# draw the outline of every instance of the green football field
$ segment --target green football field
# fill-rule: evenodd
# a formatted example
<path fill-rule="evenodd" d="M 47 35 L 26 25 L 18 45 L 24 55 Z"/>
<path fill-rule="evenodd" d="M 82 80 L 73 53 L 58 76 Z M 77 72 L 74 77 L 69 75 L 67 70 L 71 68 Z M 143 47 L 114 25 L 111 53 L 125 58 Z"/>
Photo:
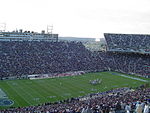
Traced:
<path fill-rule="evenodd" d="M 149 79 L 146 79 L 127 75 L 114 72 L 100 72 L 98 73 L 90 73 L 82 75 L 77 76 L 73 76 L 56 78 L 43 79 L 29 80 L 8 80 L 0 81 L 0 88 L 5 92 L 9 99 L 10 99 L 15 102 L 14 103 L 11 107 L 18 107 L 36 105 L 41 104 L 47 102 L 55 102 L 61 100 L 67 99 L 73 97 L 77 97 L 89 94 L 89 93 L 93 93 L 102 92 L 113 89 L 123 87 L 136 87 L 141 85 L 147 83 L 147 82 L 141 80 L 147 80 L 149 83 Z M 100 79 L 103 81 L 99 84 L 95 85 L 90 84 L 89 82 L 90 80 L 94 80 L 96 79 Z M 5 108 L 7 108 L 3 106 L 0 106 L 0 109 Z M 124 76 L 118 76 L 120 75 L 126 75 Z"/>

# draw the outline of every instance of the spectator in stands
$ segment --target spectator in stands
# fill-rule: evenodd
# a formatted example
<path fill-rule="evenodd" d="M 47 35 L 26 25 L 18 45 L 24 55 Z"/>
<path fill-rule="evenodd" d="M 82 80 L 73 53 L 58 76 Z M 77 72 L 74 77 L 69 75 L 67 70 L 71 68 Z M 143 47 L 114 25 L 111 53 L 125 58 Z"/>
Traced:
<path fill-rule="evenodd" d="M 150 106 L 149 106 L 147 102 L 146 101 L 143 113 L 149 113 Z"/>
<path fill-rule="evenodd" d="M 127 103 L 125 107 L 125 109 L 126 113 L 130 113 L 131 110 L 131 106 Z"/>
<path fill-rule="evenodd" d="M 142 107 L 141 102 L 138 101 L 136 105 L 136 109 L 135 112 L 138 113 L 142 113 Z"/>

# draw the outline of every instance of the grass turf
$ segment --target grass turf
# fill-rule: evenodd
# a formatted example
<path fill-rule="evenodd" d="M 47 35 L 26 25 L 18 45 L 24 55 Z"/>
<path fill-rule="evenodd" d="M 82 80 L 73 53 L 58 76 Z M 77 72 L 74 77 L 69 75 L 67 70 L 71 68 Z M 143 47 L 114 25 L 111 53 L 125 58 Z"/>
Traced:
<path fill-rule="evenodd" d="M 14 104 L 10 107 L 19 107 L 36 105 L 41 104 L 47 102 L 55 102 L 61 100 L 67 99 L 73 97 L 77 97 L 89 94 L 89 93 L 93 93 L 102 92 L 113 89 L 123 87 L 136 87 L 146 83 L 138 80 L 134 80 L 130 78 L 127 78 L 111 74 L 115 72 L 101 72 L 99 73 L 90 73 L 79 76 L 74 76 L 55 78 L 44 79 L 28 80 L 10 80 L 0 81 L 0 88 L 6 93 L 9 98 L 10 99 L 14 101 Z M 97 85 L 93 85 L 89 84 L 89 80 L 93 80 L 98 79 L 96 78 L 102 79 L 102 83 Z M 0 109 L 7 108 L 9 107 L 0 106 Z"/>

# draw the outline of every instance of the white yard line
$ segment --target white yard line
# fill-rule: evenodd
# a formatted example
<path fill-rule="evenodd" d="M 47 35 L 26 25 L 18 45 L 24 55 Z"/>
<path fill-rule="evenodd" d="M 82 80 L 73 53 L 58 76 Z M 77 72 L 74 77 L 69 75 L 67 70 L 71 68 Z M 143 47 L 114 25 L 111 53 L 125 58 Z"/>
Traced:
<path fill-rule="evenodd" d="M 148 82 L 149 81 L 138 78 L 125 75 L 121 74 L 118 74 L 116 72 L 115 75 L 121 76 L 123 77 L 132 79 L 144 82 Z M 113 73 L 110 74 L 113 74 L 114 75 Z"/>
<path fill-rule="evenodd" d="M 7 81 L 6 84 L 10 87 L 11 87 L 12 90 L 18 94 L 18 96 L 19 96 L 26 102 L 30 105 L 34 105 L 23 97 L 25 96 L 20 95 L 20 93 L 14 88 L 12 87 L 14 86 L 10 85 Z M 16 101 L 15 101 L 18 105 L 19 107 L 19 103 Z"/>

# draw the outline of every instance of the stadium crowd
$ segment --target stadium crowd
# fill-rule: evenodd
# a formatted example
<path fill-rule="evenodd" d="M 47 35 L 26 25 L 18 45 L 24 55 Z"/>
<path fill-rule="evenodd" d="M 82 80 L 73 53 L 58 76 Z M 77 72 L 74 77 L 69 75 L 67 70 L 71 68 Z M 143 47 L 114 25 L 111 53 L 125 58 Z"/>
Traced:
<path fill-rule="evenodd" d="M 82 43 L 78 42 L 48 42 L 40 41 L 42 42 L 31 41 L 27 41 L 19 42 L 13 41 L 11 42 L 0 42 L 1 49 L 0 52 L 0 66 L 1 70 L 0 71 L 1 75 L 0 76 L 2 80 L 4 76 L 5 77 L 8 77 L 15 76 L 19 77 L 23 75 L 42 74 L 56 73 L 60 73 L 74 71 L 97 71 L 110 70 L 128 73 L 133 74 L 133 73 L 147 77 L 149 77 L 150 71 L 150 62 L 149 55 L 133 54 L 123 54 L 119 53 L 103 52 L 92 52 L 88 50 L 84 47 Z"/>
<path fill-rule="evenodd" d="M 110 50 L 119 51 L 136 52 L 143 53 L 143 52 L 147 53 L 146 52 L 150 53 L 150 35 L 146 35 L 132 34 L 115 34 L 105 33 L 104 36 L 105 34 L 105 38 L 107 42 L 108 47 Z"/>
<path fill-rule="evenodd" d="M 80 42 L 42 42 L 44 41 L 38 42 L 34 41 L 30 42 L 31 41 L 27 41 L 19 42 L 14 41 L 10 42 L 0 42 L 1 49 L 0 52 L 0 69 L 1 77 L 14 76 L 28 75 L 35 74 L 41 74 L 54 73 L 59 72 L 57 73 L 72 71 L 88 70 L 103 69 L 103 68 L 102 64 L 97 66 L 92 58 L 93 57 L 91 52 L 86 49 Z M 102 62 L 98 59 L 99 60 L 99 64 Z"/>
<path fill-rule="evenodd" d="M 131 53 L 127 54 L 121 53 L 114 52 L 116 53 L 108 52 L 103 53 L 105 52 L 101 53 L 99 53 L 102 61 L 105 62 L 106 65 L 108 70 L 116 71 L 124 73 L 133 74 L 137 74 L 135 75 L 142 76 L 148 78 L 150 77 L 150 60 L 149 55 L 135 54 Z"/>
<path fill-rule="evenodd" d="M 137 75 L 146 77 L 150 77 L 150 60 L 149 55 L 133 53 L 106 52 L 92 52 L 86 49 L 84 45 L 80 42 L 57 42 L 35 41 L 9 41 L 11 42 L 4 41 L 0 41 L 0 79 L 7 77 L 15 76 L 20 77 L 23 75 L 44 74 L 55 73 L 61 73 L 77 71 L 87 71 L 91 72 L 96 71 L 105 71 L 109 70 L 132 74 L 136 74 Z M 114 111 L 117 113 L 132 112 L 138 109 L 138 105 L 142 106 L 140 110 L 145 111 L 146 107 L 148 109 L 150 98 L 150 88 L 144 89 L 138 89 L 134 91 L 127 88 L 123 88 L 101 93 L 95 94 L 91 94 L 90 96 L 75 98 L 70 99 L 59 102 L 53 103 L 46 103 L 42 105 L 26 107 L 22 108 L 14 108 L 5 110 L 1 110 L 0 112 L 10 112 L 10 113 L 14 112 L 18 113 L 19 112 L 31 112 L 29 113 L 35 112 L 39 113 L 43 112 L 52 113 L 114 113 Z M 146 52 L 150 52 L 149 48 L 150 46 L 149 36 L 137 35 L 133 36 L 127 35 L 123 35 L 121 40 L 120 35 L 112 35 L 107 34 L 106 39 L 108 46 L 114 49 L 116 46 L 125 50 L 130 47 L 137 52 L 139 49 L 143 49 Z M 141 41 L 140 37 L 143 37 Z M 128 48 L 127 45 L 131 45 Z M 149 112 L 143 112 L 145 113 L 150 113 Z"/>
<path fill-rule="evenodd" d="M 150 88 L 141 88 L 136 90 L 132 90 L 128 88 L 117 88 L 119 89 L 111 90 L 106 92 L 88 95 L 86 98 L 86 96 L 77 98 L 73 98 L 66 100 L 58 102 L 52 103 L 46 103 L 41 105 L 35 106 L 26 107 L 20 108 L 21 107 L 16 108 L 12 108 L 3 110 L 0 111 L 2 113 L 21 113 L 25 112 L 32 113 L 73 113 L 134 113 L 132 112 L 139 113 L 149 113 L 150 111 Z"/>

